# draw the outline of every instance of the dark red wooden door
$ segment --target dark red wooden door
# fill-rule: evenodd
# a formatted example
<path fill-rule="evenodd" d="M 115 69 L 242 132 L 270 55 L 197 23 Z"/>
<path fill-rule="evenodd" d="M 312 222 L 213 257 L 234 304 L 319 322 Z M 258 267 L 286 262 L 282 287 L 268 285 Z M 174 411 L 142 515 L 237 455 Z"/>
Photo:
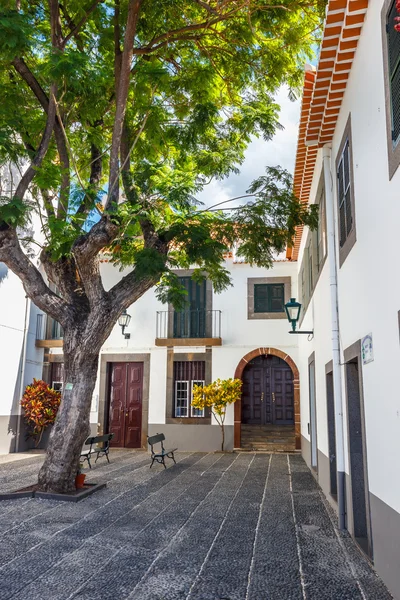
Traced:
<path fill-rule="evenodd" d="M 110 404 L 109 431 L 114 434 L 112 445 L 115 447 L 140 448 L 141 444 L 142 404 L 143 378 L 143 363 L 112 363 L 111 367 L 110 388 Z"/>
<path fill-rule="evenodd" d="M 250 361 L 245 370 L 243 376 L 242 401 L 242 423 L 263 425 L 270 424 L 285 425 L 294 423 L 294 407 L 293 374 L 288 364 L 280 358 L 270 355 L 262 355 Z"/>

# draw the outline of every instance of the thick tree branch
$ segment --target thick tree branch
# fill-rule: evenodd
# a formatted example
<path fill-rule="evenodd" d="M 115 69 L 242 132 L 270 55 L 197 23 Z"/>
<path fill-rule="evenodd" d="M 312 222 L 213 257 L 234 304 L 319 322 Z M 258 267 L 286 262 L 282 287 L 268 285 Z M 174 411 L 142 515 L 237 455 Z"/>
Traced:
<path fill-rule="evenodd" d="M 56 85 L 52 83 L 51 90 L 51 96 L 49 104 L 45 129 L 37 152 L 35 157 L 28 168 L 23 175 L 19 183 L 15 192 L 15 198 L 23 199 L 26 192 L 36 173 L 36 169 L 40 166 L 47 152 L 54 127 L 56 114 L 56 100 L 55 102 Z"/>
<path fill-rule="evenodd" d="M 4 262 L 22 281 L 25 291 L 29 298 L 42 310 L 58 321 L 63 325 L 66 321 L 68 311 L 68 307 L 64 300 L 51 291 L 44 281 L 42 276 L 38 270 L 24 253 L 21 247 L 15 230 L 5 225 L 0 226 L 0 261 Z"/>
<path fill-rule="evenodd" d="M 62 44 L 63 36 L 62 31 L 59 5 L 58 0 L 49 0 L 50 18 L 51 38 L 53 49 L 62 49 Z"/>
<path fill-rule="evenodd" d="M 91 5 L 82 19 L 74 26 L 71 20 L 73 27 L 69 34 L 66 36 L 62 42 L 61 47 L 64 49 L 69 40 L 73 37 L 76 37 L 79 32 L 87 21 L 90 15 L 103 0 L 95 0 L 95 2 Z"/>
<path fill-rule="evenodd" d="M 107 201 L 106 208 L 110 207 L 117 201 L 119 194 L 119 156 L 121 141 L 123 124 L 125 116 L 130 78 L 131 65 L 133 54 L 133 46 L 140 9 L 141 0 L 130 0 L 129 4 L 127 21 L 124 40 L 124 46 L 121 61 L 121 66 L 118 89 L 116 100 L 116 107 L 110 156 L 109 193 Z"/>
<path fill-rule="evenodd" d="M 60 195 L 59 205 L 57 213 L 58 218 L 62 218 L 65 214 L 70 192 L 70 165 L 69 156 L 64 136 L 62 130 L 60 118 L 57 117 L 55 122 L 54 133 L 62 169 L 62 175 Z M 49 100 L 45 92 L 25 62 L 23 58 L 17 57 L 11 62 L 15 69 L 27 84 L 38 100 L 45 112 L 48 113 L 49 107 Z"/>
<path fill-rule="evenodd" d="M 107 295 L 103 287 L 99 269 L 98 253 L 107 246 L 109 246 L 120 230 L 117 224 L 112 223 L 108 216 L 104 215 L 99 222 L 94 225 L 88 233 L 81 236 L 76 240 L 73 246 L 72 251 L 78 270 L 80 278 L 91 307 L 106 299 Z"/>

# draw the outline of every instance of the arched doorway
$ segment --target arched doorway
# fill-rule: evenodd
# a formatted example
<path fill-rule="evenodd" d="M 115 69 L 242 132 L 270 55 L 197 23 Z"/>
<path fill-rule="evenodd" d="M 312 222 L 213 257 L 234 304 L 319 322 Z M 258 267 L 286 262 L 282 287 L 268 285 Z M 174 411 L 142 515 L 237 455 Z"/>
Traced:
<path fill-rule="evenodd" d="M 241 400 L 235 403 L 234 444 L 236 448 L 240 448 L 242 443 L 241 438 L 242 422 L 246 428 L 252 425 L 259 427 L 294 427 L 295 449 L 301 449 L 300 430 L 300 407 L 299 384 L 299 372 L 294 362 L 289 355 L 275 348 L 259 348 L 247 354 L 240 362 L 235 371 L 235 377 L 243 380 L 243 391 Z"/>

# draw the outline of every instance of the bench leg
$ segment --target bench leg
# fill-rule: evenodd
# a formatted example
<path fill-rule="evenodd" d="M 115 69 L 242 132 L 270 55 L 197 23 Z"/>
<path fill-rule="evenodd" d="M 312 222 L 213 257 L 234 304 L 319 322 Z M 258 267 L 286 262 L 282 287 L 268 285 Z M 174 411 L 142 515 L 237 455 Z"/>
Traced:
<path fill-rule="evenodd" d="M 165 458 L 163 455 L 162 459 L 162 463 L 165 469 L 167 468 L 165 462 Z"/>
<path fill-rule="evenodd" d="M 175 465 L 176 463 L 176 461 L 174 457 L 174 453 L 172 453 L 172 457 L 171 455 L 173 462 L 174 460 Z"/>
<path fill-rule="evenodd" d="M 155 460 L 156 459 L 152 458 L 152 461 L 150 467 L 151 469 L 153 465 Z"/>
<path fill-rule="evenodd" d="M 108 455 L 108 451 L 106 454 L 106 456 L 108 463 L 110 463 Z"/>
<path fill-rule="evenodd" d="M 88 463 L 89 465 L 90 470 L 92 468 L 91 465 L 90 459 L 88 455 L 87 460 Z"/>

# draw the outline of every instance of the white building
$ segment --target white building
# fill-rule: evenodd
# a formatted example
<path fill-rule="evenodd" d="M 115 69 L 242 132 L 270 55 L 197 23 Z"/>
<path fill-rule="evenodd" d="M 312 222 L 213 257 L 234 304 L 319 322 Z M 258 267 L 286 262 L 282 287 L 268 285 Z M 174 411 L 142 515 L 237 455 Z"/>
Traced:
<path fill-rule="evenodd" d="M 399 320 L 400 298 L 400 277 L 397 271 L 397 243 L 400 218 L 400 128 L 400 34 L 394 30 L 395 2 L 351 0 L 343 2 L 332 0 L 328 4 L 326 24 L 317 69 L 306 69 L 295 175 L 295 190 L 303 202 L 320 203 L 321 222 L 318 232 L 299 231 L 290 257 L 298 261 L 299 299 L 303 306 L 299 329 L 315 331 L 311 342 L 299 334 L 299 354 L 302 453 L 327 497 L 339 513 L 342 522 L 369 556 L 396 599 L 400 599 L 400 474 L 399 470 L 400 398 L 398 375 L 400 360 Z"/>
<path fill-rule="evenodd" d="M 0 367 L 1 383 L 0 406 L 0 454 L 17 451 L 21 451 L 33 445 L 25 437 L 25 429 L 21 417 L 20 400 L 24 389 L 35 378 L 41 378 L 43 366 L 43 350 L 35 347 L 37 309 L 26 296 L 21 282 L 18 277 L 7 268 L 5 264 L 0 262 Z M 2 167 L 0 171 L 0 195 L 8 196 L 18 180 L 19 175 L 13 167 Z"/>
<path fill-rule="evenodd" d="M 400 479 L 399 475 L 400 397 L 397 375 L 400 362 L 400 280 L 395 267 L 400 209 L 400 33 L 394 32 L 395 1 L 386 0 L 329 0 L 318 68 L 306 68 L 295 174 L 295 190 L 303 202 L 320 203 L 320 223 L 317 232 L 299 231 L 286 260 L 277 260 L 271 270 L 256 269 L 227 256 L 226 263 L 235 285 L 220 295 L 214 294 L 209 284 L 190 284 L 190 272 L 179 272 L 189 292 L 190 310 L 178 314 L 159 303 L 152 289 L 128 310 L 132 320 L 123 333 L 117 324 L 101 352 L 98 380 L 92 406 L 91 419 L 93 432 L 113 431 L 115 446 L 146 448 L 146 435 L 162 431 L 170 444 L 182 450 L 219 450 L 221 432 L 210 416 L 198 414 L 189 407 L 192 384 L 237 376 L 243 379 L 243 400 L 228 408 L 225 448 L 257 448 L 262 441 L 265 448 L 271 448 L 270 439 L 281 435 L 281 448 L 299 448 L 339 518 L 371 560 L 396 599 L 400 600 Z M 62 342 L 60 329 L 40 315 L 36 348 L 45 353 L 45 377 L 52 383 L 62 382 Z M 290 335 L 282 305 L 293 296 L 303 304 L 299 331 L 313 331 L 313 335 Z M 106 287 L 111 287 L 122 275 L 106 261 L 101 268 Z M 5 413 L 13 399 L 12 385 L 7 393 Z"/>
<path fill-rule="evenodd" d="M 93 431 L 114 431 L 114 446 L 147 448 L 147 436 L 162 431 L 170 444 L 182 450 L 213 451 L 221 448 L 221 433 L 218 425 L 209 414 L 200 414 L 191 407 L 191 391 L 194 384 L 206 384 L 218 378 L 241 377 L 247 363 L 256 357 L 254 371 L 251 364 L 246 370 L 247 379 L 242 403 L 228 409 L 225 430 L 225 450 L 241 446 L 242 409 L 247 424 L 265 428 L 269 425 L 283 426 L 281 443 L 291 449 L 295 447 L 295 423 L 298 418 L 298 389 L 295 397 L 293 380 L 298 358 L 296 337 L 288 334 L 289 328 L 283 304 L 296 294 L 296 263 L 284 259 L 276 261 L 270 270 L 252 268 L 230 255 L 225 264 L 232 277 L 233 286 L 221 294 L 214 294 L 210 283 L 196 284 L 190 279 L 191 271 L 177 271 L 189 293 L 190 309 L 177 313 L 157 300 L 154 290 L 149 291 L 127 311 L 132 319 L 123 334 L 118 323 L 101 351 L 98 379 L 92 406 L 91 420 Z M 52 369 L 47 375 L 49 382 L 56 385 L 62 377 L 62 340 L 43 339 L 36 342 L 39 346 L 50 348 L 48 359 Z M 103 262 L 102 277 L 108 290 L 123 275 L 111 263 Z M 244 431 L 244 443 L 257 445 L 261 430 Z M 297 428 L 297 446 L 300 447 L 299 422 Z M 282 376 L 287 383 L 281 383 Z"/>

